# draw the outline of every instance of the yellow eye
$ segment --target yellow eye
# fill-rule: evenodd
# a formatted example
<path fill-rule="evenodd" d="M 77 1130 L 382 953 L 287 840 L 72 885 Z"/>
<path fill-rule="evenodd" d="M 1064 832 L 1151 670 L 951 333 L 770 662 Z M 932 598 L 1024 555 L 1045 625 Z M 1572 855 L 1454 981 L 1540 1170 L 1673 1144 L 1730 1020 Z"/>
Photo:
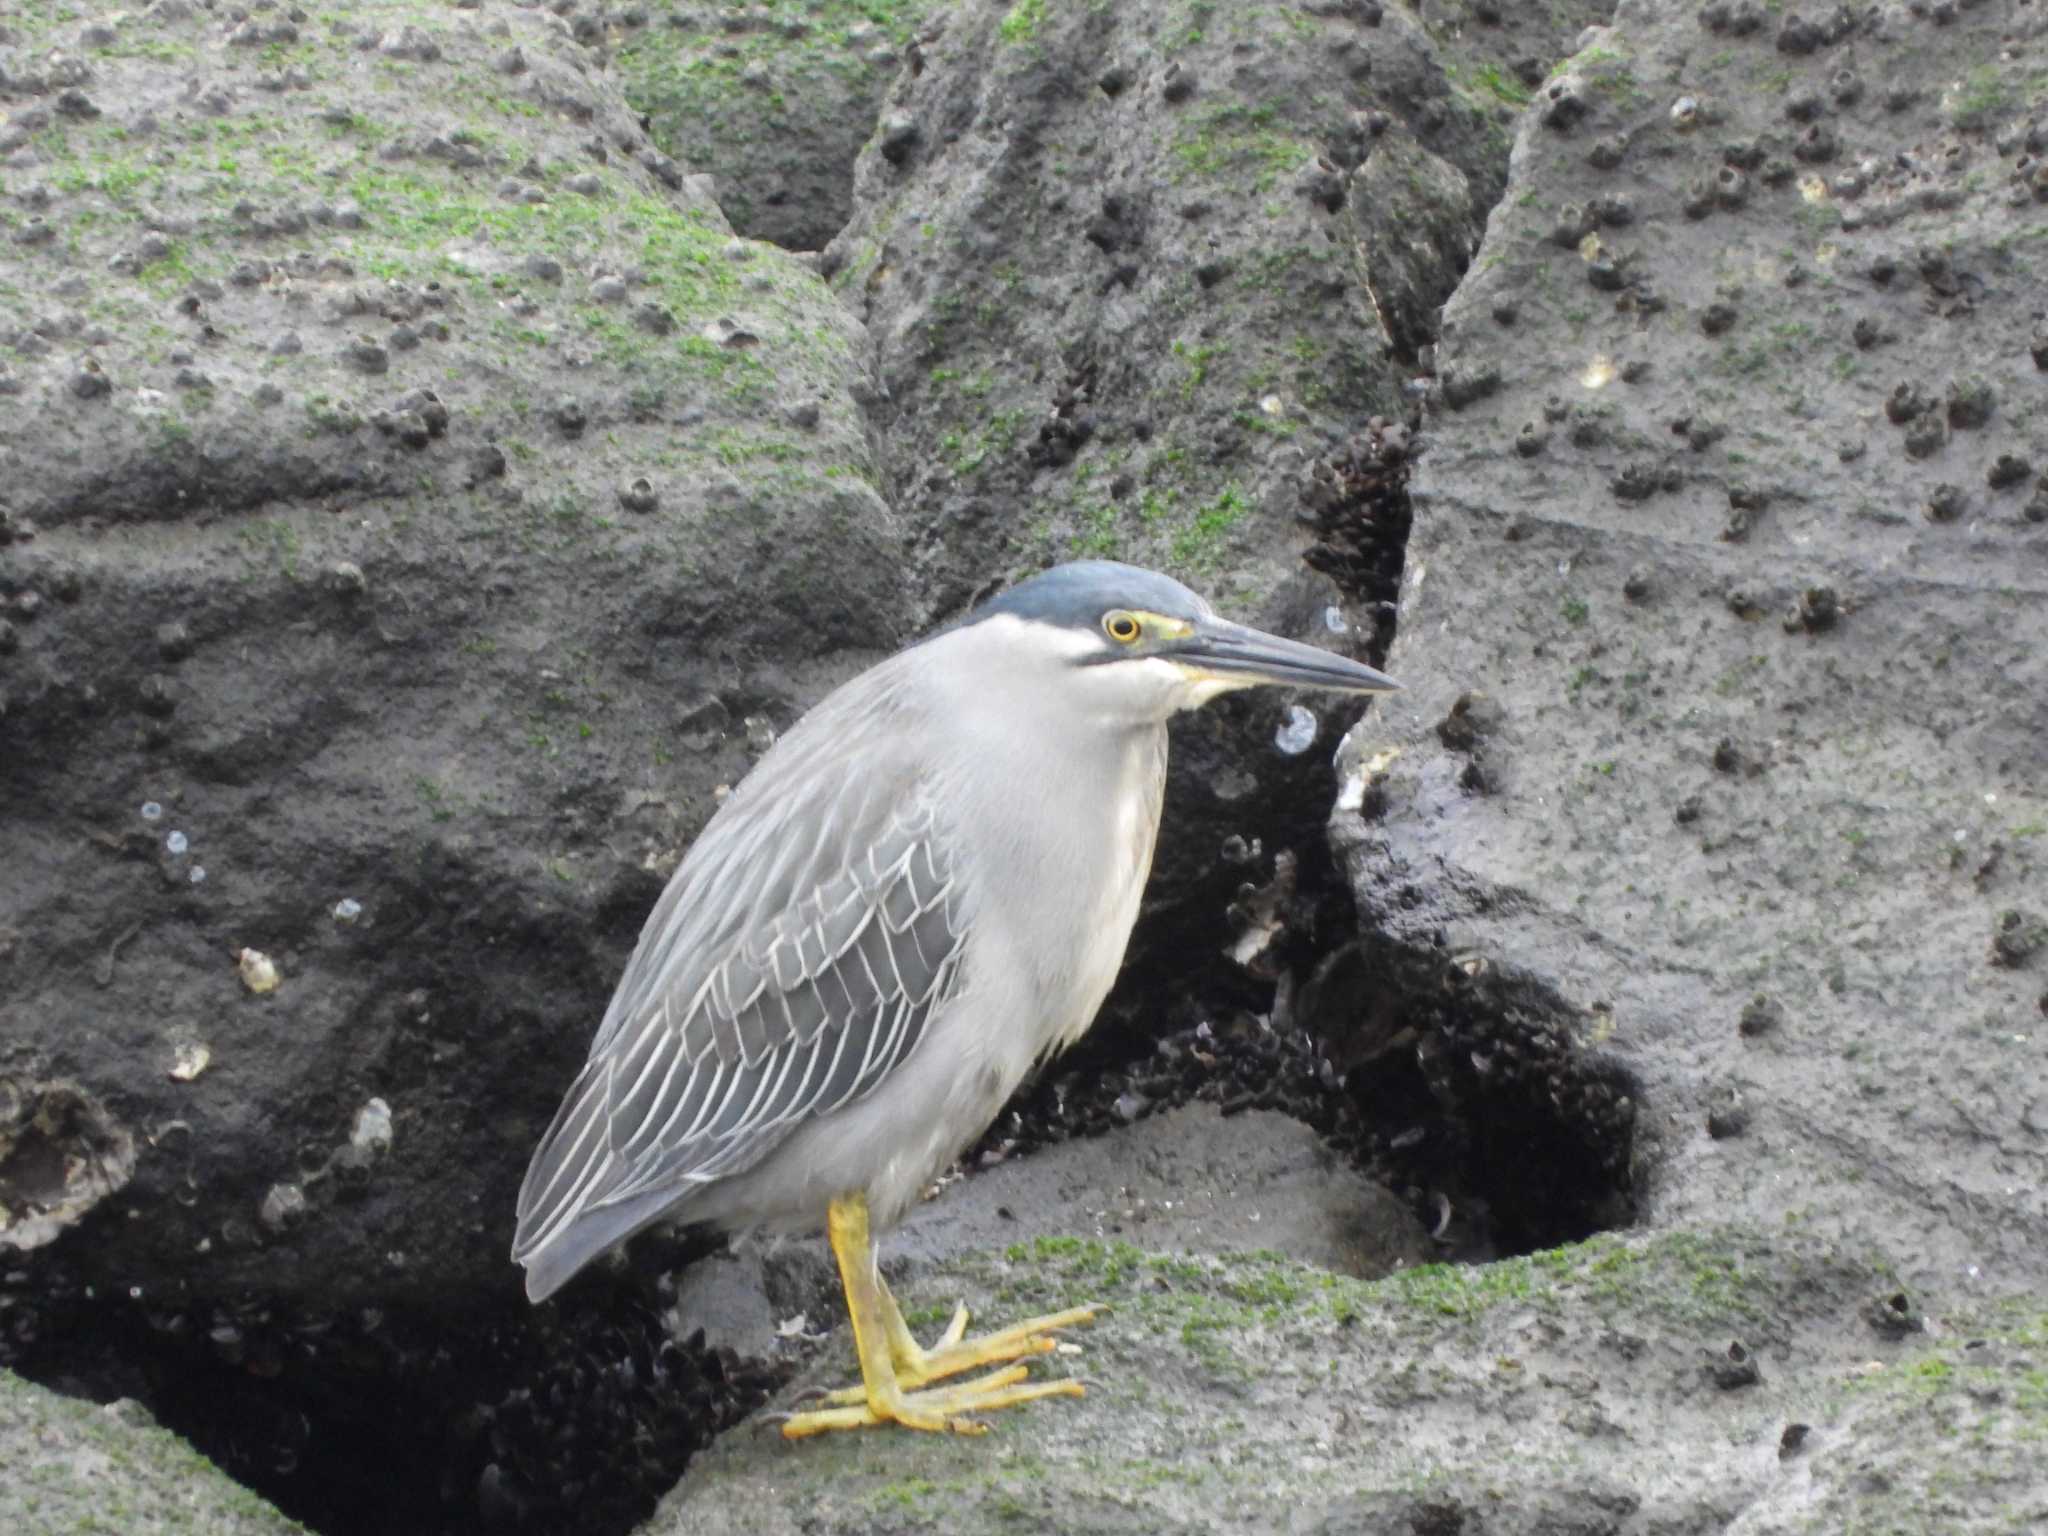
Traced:
<path fill-rule="evenodd" d="M 1118 643 L 1127 645 L 1135 643 L 1140 637 L 1142 629 L 1139 619 L 1131 613 L 1119 610 L 1110 612 L 1103 620 L 1103 627 L 1106 634 Z"/>

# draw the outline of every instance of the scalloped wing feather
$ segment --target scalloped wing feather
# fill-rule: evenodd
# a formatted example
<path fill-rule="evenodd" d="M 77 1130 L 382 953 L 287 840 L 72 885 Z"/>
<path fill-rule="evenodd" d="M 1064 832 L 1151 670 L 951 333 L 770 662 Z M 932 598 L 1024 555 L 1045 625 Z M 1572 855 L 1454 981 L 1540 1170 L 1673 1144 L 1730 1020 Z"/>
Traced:
<path fill-rule="evenodd" d="M 607 1246 L 686 1201 L 691 1188 L 750 1169 L 799 1125 L 871 1093 L 914 1049 L 931 1017 L 957 984 L 966 935 L 958 886 L 923 785 L 895 753 L 895 768 L 840 782 L 829 802 L 818 803 L 805 738 L 830 741 L 834 721 L 822 710 L 763 763 L 692 848 L 649 920 L 586 1061 L 534 1155 L 521 1190 L 513 1258 L 529 1266 L 529 1291 L 550 1291 Z"/>

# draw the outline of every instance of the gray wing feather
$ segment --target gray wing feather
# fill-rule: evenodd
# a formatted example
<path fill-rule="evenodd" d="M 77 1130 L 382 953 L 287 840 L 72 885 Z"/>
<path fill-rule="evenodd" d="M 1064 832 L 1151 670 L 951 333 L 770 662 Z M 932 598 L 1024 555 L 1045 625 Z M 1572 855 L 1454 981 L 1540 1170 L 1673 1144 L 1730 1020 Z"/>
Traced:
<path fill-rule="evenodd" d="M 532 1266 L 551 1245 L 573 1244 L 572 1229 L 611 1230 L 604 1212 L 647 1207 L 651 1192 L 669 1188 L 679 1203 L 692 1186 L 743 1171 L 768 1154 L 796 1125 L 871 1093 L 913 1051 L 932 1013 L 957 983 L 965 935 L 958 881 L 921 781 L 902 764 L 841 781 L 823 804 L 815 798 L 821 780 L 801 738 L 829 737 L 831 722 L 815 712 L 764 762 L 700 837 L 651 915 L 582 1070 L 532 1160 L 520 1194 L 513 1257 Z"/>

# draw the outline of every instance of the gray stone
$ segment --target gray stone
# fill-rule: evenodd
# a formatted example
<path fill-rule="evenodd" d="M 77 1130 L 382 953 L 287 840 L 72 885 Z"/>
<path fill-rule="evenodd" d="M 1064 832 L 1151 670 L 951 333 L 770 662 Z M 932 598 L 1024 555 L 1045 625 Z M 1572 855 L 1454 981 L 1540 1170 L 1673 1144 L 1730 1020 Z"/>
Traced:
<path fill-rule="evenodd" d="M 303 1530 L 199 1456 L 186 1443 L 157 1426 L 140 1404 L 128 1399 L 103 1406 L 57 1395 L 0 1368 L 0 1462 L 10 1470 L 0 1490 L 0 1519 L 14 1536 L 59 1536 L 99 1528 L 151 1536 L 201 1531 L 222 1536 L 290 1536 Z"/>
<path fill-rule="evenodd" d="M 682 164 L 716 178 L 718 204 L 739 233 L 801 252 L 821 249 L 843 226 L 852 208 L 853 163 L 875 128 L 883 97 L 900 72 L 899 44 L 908 42 L 930 0 L 892 7 L 886 42 L 872 26 L 869 47 L 842 47 L 846 32 L 837 26 L 726 29 L 715 12 L 685 12 L 624 29 L 616 59 L 625 95 L 635 109 L 647 115 L 655 142 Z"/>
<path fill-rule="evenodd" d="M 747 760 L 739 745 L 673 761 L 660 713 L 629 706 L 650 667 L 665 689 L 735 685 L 778 724 L 925 623 L 852 391 L 863 370 L 859 329 L 811 273 L 766 247 L 752 261 L 781 281 L 747 300 L 754 343 L 745 369 L 706 366 L 638 328 L 600 340 L 553 311 L 561 251 L 586 271 L 649 271 L 640 299 L 692 334 L 724 311 L 683 269 L 698 255 L 726 269 L 723 219 L 617 154 L 603 174 L 647 210 L 612 230 L 574 196 L 519 216 L 532 244 L 415 235 L 452 211 L 499 221 L 494 170 L 437 164 L 354 213 L 302 219 L 289 247 L 193 240 L 195 222 L 228 229 L 230 208 L 296 209 L 307 192 L 271 164 L 353 162 L 356 124 L 379 125 L 376 141 L 419 146 L 464 114 L 484 112 L 509 165 L 587 165 L 589 140 L 634 142 L 638 125 L 615 93 L 585 116 L 498 107 L 513 91 L 591 95 L 587 56 L 541 11 L 505 11 L 527 67 L 514 88 L 490 67 L 504 42 L 386 8 L 372 35 L 397 38 L 406 61 L 325 72 L 289 99 L 246 102 L 270 149 L 223 179 L 217 157 L 134 137 L 99 143 L 97 176 L 145 175 L 155 191 L 129 214 L 21 163 L 72 246 L 5 243 L 0 286 L 37 295 L 79 271 L 93 274 L 82 308 L 161 316 L 178 334 L 111 321 L 103 339 L 8 355 L 22 383 L 0 446 L 0 491 L 13 527 L 41 533 L 6 545 L 0 603 L 70 567 L 94 572 L 74 601 L 44 607 L 0 678 L 0 840 L 10 852 L 0 936 L 0 1085 L 72 1078 L 140 1144 L 177 1124 L 179 1154 L 154 1150 L 122 1192 L 123 1218 L 0 1261 L 5 1302 L 56 1287 L 44 1266 L 63 1254 L 65 1288 L 205 1299 L 251 1294 L 331 1317 L 512 1294 L 505 1239 L 521 1166 L 574 1069 L 661 878 Z M 225 22 L 154 15 L 123 24 L 176 46 L 93 54 L 91 94 L 108 115 L 183 118 L 188 84 L 248 65 Z M 179 798 L 179 826 L 204 853 L 205 881 L 116 855 L 139 801 Z M 393 1104 L 394 1148 L 358 1182 L 318 1178 L 368 1095 Z M 204 313 L 180 317 L 149 276 L 107 270 L 118 250 L 181 254 Z M 820 418 L 808 431 L 763 416 L 777 378 L 800 379 Z M 622 517 L 614 493 L 659 461 L 662 517 Z M 233 956 L 245 947 L 269 953 L 285 981 L 261 999 L 237 982 Z M 167 1075 L 181 1031 L 208 1042 L 213 1064 L 194 1082 Z M 702 424 L 683 437 L 634 402 L 687 398 Z M 572 396 L 589 428 L 565 451 L 547 413 Z M 775 454 L 731 472 L 708 444 L 731 436 Z M 740 478 L 735 511 L 709 510 L 710 468 Z M 372 921 L 300 926 L 348 895 Z M 339 282 L 333 266 L 365 248 L 389 265 Z M 303 1191 L 287 1222 L 256 1218 L 278 1188 Z M 189 398 L 177 376 L 202 361 L 212 404 Z M 549 302 L 522 316 L 502 304 L 522 286 Z M 493 1105 L 480 1119 L 429 1110 L 433 1102 Z M 509 828 L 546 822 L 545 848 Z M 682 264 L 648 263 L 651 238 Z M 282 381 L 288 406 L 255 408 Z"/>
<path fill-rule="evenodd" d="M 1684 89 L 1719 102 L 1727 120 L 1715 135 L 1661 135 L 1655 171 L 1633 160 L 1639 252 L 1673 302 L 1656 318 L 1526 305 L 1512 334 L 1487 319 L 1501 298 L 1531 293 L 1555 207 L 1592 198 L 1600 180 L 1570 140 L 1525 123 L 1484 247 L 1445 313 L 1441 365 L 1499 367 L 1503 389 L 1437 421 L 1415 475 L 1409 567 L 1431 575 L 1405 595 L 1389 670 L 1411 684 L 1346 743 L 1334 839 L 1361 911 L 1399 954 L 1454 941 L 1475 965 L 1542 984 L 1638 1085 L 1646 1229 L 1681 1236 L 1709 1221 L 1736 1222 L 1765 1243 L 1825 1230 L 1855 1262 L 1890 1267 L 1931 1312 L 1999 1310 L 2048 1262 L 2048 1192 L 2012 1175 L 2007 1153 L 2047 1095 L 2037 977 L 1987 960 L 2017 895 L 2048 878 L 2048 850 L 2026 830 L 2048 818 L 2048 593 L 2040 579 L 2041 529 L 1977 506 L 2001 455 L 2034 460 L 2042 439 L 1989 402 L 2031 387 L 2028 301 L 1990 281 L 2025 219 L 1959 159 L 1912 173 L 1894 163 L 1902 128 L 1869 93 L 1851 91 L 1828 122 L 1844 156 L 1875 162 L 1852 236 L 1793 186 L 1749 189 L 1746 248 L 1776 253 L 1741 270 L 1741 324 L 1712 335 L 1683 319 L 1718 301 L 1732 271 L 1678 214 L 1688 186 L 1713 172 L 1728 141 L 1768 135 L 1781 104 L 1751 82 L 1786 66 L 1817 91 L 1844 62 L 1829 51 L 1775 57 L 1763 33 L 1705 58 L 1691 12 L 1625 2 L 1581 65 L 1606 83 L 1580 133 L 1653 132 L 1652 61 L 1690 51 Z M 1946 1453 L 1910 1439 L 1884 1450 L 1885 1487 L 1863 1485 L 1855 1469 L 1876 1421 L 1850 1402 L 1803 1441 L 1818 1502 L 1797 1513 L 1775 1493 L 1744 1501 L 1761 1529 L 1809 1519 L 1995 1529 L 2001 1495 L 1976 1475 L 1953 1507 L 1924 1492 Z M 1640 346 L 1658 359 L 1651 375 L 1597 396 L 1611 442 L 1549 453 L 1539 479 L 1509 449 L 1556 382 L 1555 363 Z M 1890 64 L 1931 98 L 1975 70 L 2002 78 L 2001 12 L 1986 6 L 1912 28 L 1913 50 Z M 1498 694 L 1519 726 L 1515 770 L 1480 797 L 1451 791 L 1462 766 L 1433 731 L 1460 692 Z M 1725 426 L 1671 492 L 1626 505 L 1600 494 L 1630 455 L 1702 417 Z M 1778 1391 L 1786 1362 L 1835 1346 L 1837 1333 L 1782 1318 L 1775 1350 L 1738 1329 L 1762 1376 L 1727 1399 Z M 1652 1511 L 1676 1519 L 1688 1496 L 1594 1452 L 1581 1476 L 1622 1478 Z M 1768 486 L 1770 510 L 1736 543 L 1714 538 L 1734 491 Z M 1816 451 L 1866 421 L 1882 433 L 1862 455 Z M 1637 1449 L 1664 1414 L 1650 1392 L 1626 1414 Z M 1928 1029 L 1962 995 L 1976 1024 L 1962 1033 Z M 1647 584 L 1656 603 L 1602 601 L 1624 583 Z M 1881 1360 L 1886 1422 L 1908 1411 Z M 1889 393 L 1910 382 L 1891 409 L 1918 438 L 1882 426 Z M 1882 336 L 1882 374 L 1857 361 Z M 1944 410 L 1945 381 L 1969 374 Z M 1600 659 L 1631 656 L 1624 678 Z"/>

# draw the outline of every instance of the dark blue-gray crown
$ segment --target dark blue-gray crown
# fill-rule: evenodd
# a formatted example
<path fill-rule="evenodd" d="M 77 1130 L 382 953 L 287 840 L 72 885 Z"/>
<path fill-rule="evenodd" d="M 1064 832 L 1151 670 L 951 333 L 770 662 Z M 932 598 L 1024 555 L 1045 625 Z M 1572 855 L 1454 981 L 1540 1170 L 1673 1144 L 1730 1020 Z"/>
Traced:
<path fill-rule="evenodd" d="M 1060 627 L 1095 629 L 1107 611 L 1122 608 L 1193 620 L 1210 615 L 1209 605 L 1197 594 L 1168 575 L 1107 560 L 1083 560 L 1056 566 L 1011 588 L 979 606 L 962 622 L 970 624 L 1001 614 Z"/>

